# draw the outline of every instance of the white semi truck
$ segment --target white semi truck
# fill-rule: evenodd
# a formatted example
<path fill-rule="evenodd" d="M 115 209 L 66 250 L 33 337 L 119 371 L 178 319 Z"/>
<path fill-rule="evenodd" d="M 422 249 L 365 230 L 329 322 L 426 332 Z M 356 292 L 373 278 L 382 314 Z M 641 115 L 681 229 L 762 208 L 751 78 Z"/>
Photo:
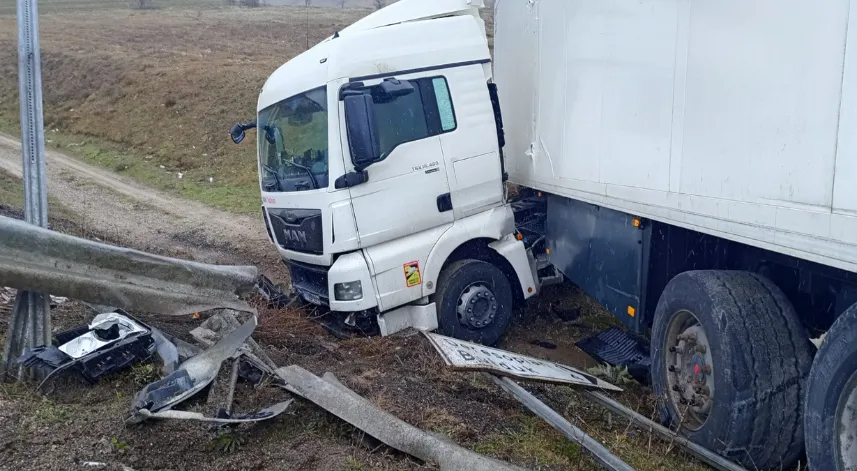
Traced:
<path fill-rule="evenodd" d="M 513 307 L 564 276 L 581 287 L 632 329 L 651 337 L 653 385 L 666 416 L 693 440 L 753 469 L 783 469 L 806 454 L 812 470 L 857 470 L 857 9 L 856 0 L 496 0 L 494 62 L 491 58 L 478 0 L 402 0 L 351 25 L 280 67 L 267 81 L 259 97 L 257 122 L 232 128 L 233 140 L 241 142 L 245 130 L 256 126 L 264 221 L 272 241 L 290 269 L 293 289 L 308 301 L 344 315 L 350 324 L 372 320 L 385 336 L 410 326 L 486 343 L 495 343 L 509 325 Z M 516 203 L 507 198 L 508 181 L 521 189 Z M 809 341 L 825 334 L 818 352 Z"/>

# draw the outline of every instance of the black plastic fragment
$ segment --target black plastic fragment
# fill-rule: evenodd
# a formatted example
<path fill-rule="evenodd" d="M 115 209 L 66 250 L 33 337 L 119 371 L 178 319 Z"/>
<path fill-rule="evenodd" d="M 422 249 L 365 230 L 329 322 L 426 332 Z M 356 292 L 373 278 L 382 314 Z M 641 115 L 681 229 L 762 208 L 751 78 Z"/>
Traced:
<path fill-rule="evenodd" d="M 55 345 L 37 347 L 27 351 L 19 358 L 18 362 L 26 367 L 35 368 L 48 372 L 58 368 L 71 361 L 73 359 L 61 351 Z"/>
<path fill-rule="evenodd" d="M 156 343 L 151 334 L 151 327 L 131 316 L 126 311 L 116 310 L 115 312 L 140 325 L 149 331 L 134 333 L 114 343 L 105 346 L 79 358 L 75 359 L 61 351 L 58 347 L 91 331 L 102 340 L 110 340 L 118 338 L 119 334 L 118 326 L 114 325 L 107 329 L 90 329 L 88 323 L 57 334 L 53 345 L 37 347 L 27 351 L 19 358 L 19 363 L 27 367 L 37 368 L 47 376 L 40 387 L 50 378 L 67 371 L 75 372 L 91 384 L 97 383 L 100 378 L 125 369 L 133 364 L 148 360 L 156 351 Z"/>
<path fill-rule="evenodd" d="M 114 344 L 85 356 L 80 359 L 78 366 L 72 368 L 78 370 L 82 377 L 92 384 L 97 383 L 100 378 L 122 370 L 134 364 L 148 360 L 155 353 L 155 341 L 149 333 L 128 337 Z"/>
<path fill-rule="evenodd" d="M 557 349 L 557 345 L 553 343 L 545 341 L 539 340 L 531 340 L 530 343 L 534 345 L 538 346 L 542 348 L 553 350 Z"/>
<path fill-rule="evenodd" d="M 566 322 L 570 322 L 576 320 L 580 317 L 581 312 L 579 308 L 562 308 L 552 305 L 550 310 L 559 317 L 562 321 Z"/>
<path fill-rule="evenodd" d="M 617 366 L 627 366 L 629 373 L 639 382 L 643 384 L 650 383 L 649 369 L 651 364 L 650 351 L 648 341 L 615 327 L 612 327 L 593 336 L 578 341 L 576 345 L 599 362 Z"/>
<path fill-rule="evenodd" d="M 175 398 L 194 388 L 194 382 L 185 369 L 178 369 L 174 373 L 167 377 L 149 384 L 139 395 L 135 405 L 135 410 L 144 409 L 155 411 L 159 410 L 171 404 Z"/>
<path fill-rule="evenodd" d="M 290 305 L 296 299 L 293 297 L 288 295 L 280 286 L 273 283 L 270 279 L 263 275 L 258 278 L 256 289 L 267 302 L 269 308 L 278 309 L 282 309 Z"/>

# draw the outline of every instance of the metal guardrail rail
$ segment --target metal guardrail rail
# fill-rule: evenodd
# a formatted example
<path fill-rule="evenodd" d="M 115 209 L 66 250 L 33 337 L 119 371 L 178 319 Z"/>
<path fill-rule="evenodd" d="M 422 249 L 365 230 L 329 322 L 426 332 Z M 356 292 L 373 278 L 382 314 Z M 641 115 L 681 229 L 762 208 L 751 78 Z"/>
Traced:
<path fill-rule="evenodd" d="M 251 291 L 255 284 L 258 273 L 256 268 L 251 266 L 217 266 L 159 256 L 139 251 L 99 243 L 51 231 L 10 218 L 0 217 L 0 285 L 27 291 L 46 293 L 129 310 L 174 315 L 189 314 L 215 308 L 229 308 L 241 311 L 254 311 L 240 296 Z"/>

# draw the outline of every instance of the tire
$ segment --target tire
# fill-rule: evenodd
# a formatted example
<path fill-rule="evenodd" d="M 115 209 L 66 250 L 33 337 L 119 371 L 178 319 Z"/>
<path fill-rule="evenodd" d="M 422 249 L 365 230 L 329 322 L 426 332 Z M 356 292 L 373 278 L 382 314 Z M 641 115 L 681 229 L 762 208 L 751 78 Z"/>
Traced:
<path fill-rule="evenodd" d="M 812 360 L 812 347 L 791 303 L 773 283 L 758 275 L 746 272 L 712 271 L 692 271 L 680 274 L 670 281 L 660 298 L 655 312 L 652 336 L 652 374 L 653 388 L 672 424 L 680 424 L 681 432 L 693 441 L 751 469 L 783 469 L 796 462 L 803 453 L 802 399 Z M 670 371 L 666 361 L 685 357 L 687 341 L 671 353 L 669 342 L 678 320 L 686 318 L 688 311 L 698 323 L 707 342 L 704 350 L 710 353 L 712 371 L 700 376 L 697 362 L 688 363 L 694 383 L 703 377 L 712 387 L 710 404 L 697 388 L 689 392 L 678 384 L 689 381 L 682 377 L 681 369 Z M 690 413 L 700 404 L 709 404 L 707 415 Z M 680 394 L 690 394 L 693 405 L 683 404 Z M 685 410 L 686 420 L 683 424 L 680 410 Z"/>
<path fill-rule="evenodd" d="M 487 262 L 469 259 L 454 262 L 443 269 L 438 281 L 438 289 L 432 298 L 437 307 L 439 330 L 442 334 L 459 339 L 489 345 L 495 344 L 507 330 L 512 317 L 513 297 L 509 280 L 499 268 Z M 471 324 L 469 320 L 460 318 L 459 301 L 472 301 L 475 308 L 481 308 L 487 305 L 489 310 L 485 316 L 477 319 L 478 326 Z"/>
<path fill-rule="evenodd" d="M 828 332 L 815 358 L 808 381 L 808 390 L 805 398 L 804 421 L 806 433 L 806 451 L 810 469 L 817 470 L 843 471 L 857 469 L 857 450 L 853 445 L 856 438 L 853 432 L 857 427 L 857 422 L 852 418 L 857 385 L 854 381 L 857 370 L 857 304 L 844 312 L 836 321 Z M 841 428 L 841 420 L 847 407 L 850 411 L 848 421 L 850 428 Z M 843 452 L 840 436 L 847 437 L 845 443 L 851 443 L 851 452 Z M 840 435 L 840 429 L 846 433 Z"/>

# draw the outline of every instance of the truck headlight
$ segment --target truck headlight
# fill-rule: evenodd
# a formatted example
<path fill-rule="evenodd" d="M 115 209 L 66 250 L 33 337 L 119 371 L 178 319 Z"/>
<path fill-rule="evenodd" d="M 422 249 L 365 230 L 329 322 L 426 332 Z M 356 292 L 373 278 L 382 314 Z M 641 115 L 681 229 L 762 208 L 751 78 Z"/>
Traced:
<path fill-rule="evenodd" d="M 359 280 L 357 281 L 342 283 L 336 283 L 334 286 L 334 296 L 337 301 L 353 301 L 363 299 L 362 284 Z"/>

